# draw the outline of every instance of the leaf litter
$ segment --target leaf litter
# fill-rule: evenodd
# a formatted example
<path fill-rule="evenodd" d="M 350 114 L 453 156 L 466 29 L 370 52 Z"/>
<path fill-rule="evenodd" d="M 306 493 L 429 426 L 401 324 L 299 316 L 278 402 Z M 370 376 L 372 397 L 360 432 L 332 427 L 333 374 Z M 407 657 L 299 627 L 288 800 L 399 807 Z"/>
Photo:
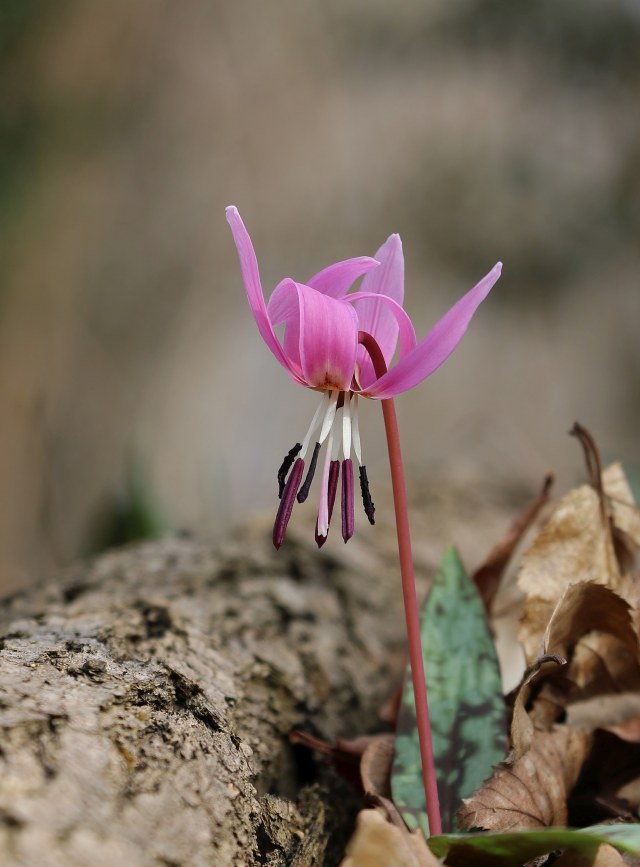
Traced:
<path fill-rule="evenodd" d="M 519 636 L 528 666 L 517 689 L 504 698 L 492 639 L 492 605 L 518 543 L 549 499 L 551 476 L 470 579 L 454 549 L 447 551 L 422 611 L 425 664 L 445 834 L 429 838 L 414 727 L 410 678 L 406 680 L 399 707 L 395 739 L 388 733 L 346 748 L 360 764 L 360 788 L 366 805 L 341 867 L 427 867 L 440 863 L 462 867 L 467 865 L 609 867 L 640 863 L 640 574 L 636 568 L 640 537 L 640 513 L 620 463 L 602 469 L 598 448 L 588 431 L 577 423 L 572 430 L 584 450 L 588 481 L 562 497 L 520 560 L 516 581 L 522 596 Z M 386 722 L 394 724 L 396 700 L 386 708 Z M 347 741 L 333 749 L 339 766 Z"/>

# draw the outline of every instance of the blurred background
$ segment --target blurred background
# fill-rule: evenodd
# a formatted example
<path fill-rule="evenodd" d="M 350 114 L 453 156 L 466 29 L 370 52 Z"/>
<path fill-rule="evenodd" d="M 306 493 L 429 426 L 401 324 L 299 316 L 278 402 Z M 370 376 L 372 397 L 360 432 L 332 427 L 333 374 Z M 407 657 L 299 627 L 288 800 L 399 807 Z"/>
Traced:
<path fill-rule="evenodd" d="M 469 478 L 517 478 L 534 488 L 549 467 L 570 480 L 583 476 L 579 449 L 565 434 L 576 417 L 591 429 L 608 455 L 636 462 L 640 385 L 639 299 L 640 179 L 640 2 L 633 0 L 326 0 L 322 3 L 246 0 L 135 0 L 1 0 L 0 13 L 0 589 L 10 590 L 111 543 L 176 527 L 211 537 L 275 504 L 275 473 L 284 454 L 305 431 L 317 399 L 292 385 L 262 343 L 247 307 L 223 207 L 236 203 L 254 239 L 266 291 L 287 274 L 302 280 L 336 259 L 373 253 L 391 231 L 403 237 L 407 275 L 406 304 L 419 336 L 500 258 L 505 264 L 502 280 L 480 310 L 459 350 L 434 377 L 398 401 L 407 461 L 414 477 L 472 472 Z M 374 497 L 388 485 L 379 407 L 367 405 L 361 425 Z"/>

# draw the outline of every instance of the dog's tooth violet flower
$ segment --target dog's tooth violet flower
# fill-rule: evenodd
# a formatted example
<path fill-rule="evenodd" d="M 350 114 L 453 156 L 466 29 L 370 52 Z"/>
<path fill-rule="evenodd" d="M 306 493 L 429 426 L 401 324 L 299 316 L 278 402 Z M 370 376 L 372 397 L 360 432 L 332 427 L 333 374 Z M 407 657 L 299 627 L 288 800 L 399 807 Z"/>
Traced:
<path fill-rule="evenodd" d="M 352 451 L 358 463 L 361 493 L 366 517 L 374 524 L 374 506 L 363 461 L 358 419 L 358 397 L 385 400 L 413 387 L 434 372 L 455 349 L 475 311 L 502 273 L 500 262 L 443 317 L 419 343 L 412 324 L 402 305 L 404 296 L 404 263 L 400 236 L 392 234 L 372 258 L 360 257 L 332 264 L 301 284 L 287 277 L 277 285 L 266 304 L 252 241 L 235 206 L 225 210 L 238 252 L 249 305 L 263 340 L 294 382 L 323 393 L 305 437 L 288 452 L 278 473 L 280 503 L 273 531 L 273 542 L 277 549 L 282 544 L 296 498 L 301 503 L 307 498 L 323 446 L 326 442 L 315 540 L 320 546 L 326 541 L 341 474 L 342 535 L 345 543 L 354 533 L 354 478 Z M 358 340 L 361 332 L 371 335 L 377 343 L 388 367 L 399 343 L 398 360 L 384 375 L 376 376 L 370 356 Z M 282 342 L 276 337 L 275 327 L 285 325 Z M 360 276 L 364 278 L 359 291 L 349 291 Z M 303 469 L 310 451 L 306 476 Z"/>

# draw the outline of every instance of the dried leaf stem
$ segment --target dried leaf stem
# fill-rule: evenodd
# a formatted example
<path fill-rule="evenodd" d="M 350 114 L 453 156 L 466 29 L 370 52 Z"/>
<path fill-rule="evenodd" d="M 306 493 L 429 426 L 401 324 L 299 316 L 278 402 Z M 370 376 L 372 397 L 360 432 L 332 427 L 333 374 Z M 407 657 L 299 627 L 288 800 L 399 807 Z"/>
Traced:
<path fill-rule="evenodd" d="M 388 448 L 393 494 L 409 652 L 414 692 L 423 777 L 430 834 L 439 835 L 442 831 L 428 704 L 425 672 L 420 633 L 420 624 L 412 554 L 406 491 L 399 435 L 394 402 L 392 398 L 381 401 Z M 387 370 L 386 362 L 378 345 L 372 336 L 364 332 L 359 332 L 358 339 L 371 358 L 377 377 L 381 377 Z"/>

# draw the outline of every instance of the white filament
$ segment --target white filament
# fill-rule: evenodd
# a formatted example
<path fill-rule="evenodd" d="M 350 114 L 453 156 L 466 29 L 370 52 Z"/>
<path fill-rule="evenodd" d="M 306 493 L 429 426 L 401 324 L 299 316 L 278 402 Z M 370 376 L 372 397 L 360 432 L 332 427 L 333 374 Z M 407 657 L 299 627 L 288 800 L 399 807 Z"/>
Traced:
<path fill-rule="evenodd" d="M 342 436 L 343 448 L 343 454 L 345 459 L 349 459 L 351 453 L 352 431 L 352 423 L 349 396 L 350 398 L 350 392 L 345 392 L 344 396 Z"/>
<path fill-rule="evenodd" d="M 321 444 L 324 442 L 332 428 L 335 418 L 337 407 L 337 403 L 340 392 L 337 390 L 332 390 L 330 394 L 329 402 L 325 413 L 318 442 Z"/>
<path fill-rule="evenodd" d="M 322 415 L 326 412 L 330 402 L 330 392 L 324 392 L 320 403 L 317 407 L 306 435 L 303 440 L 299 457 L 303 459 L 305 457 L 311 441 L 320 422 Z"/>
<path fill-rule="evenodd" d="M 352 408 L 351 429 L 354 451 L 359 464 L 362 465 L 362 459 L 361 442 L 359 429 L 358 410 L 358 395 L 353 393 L 352 402 Z"/>

